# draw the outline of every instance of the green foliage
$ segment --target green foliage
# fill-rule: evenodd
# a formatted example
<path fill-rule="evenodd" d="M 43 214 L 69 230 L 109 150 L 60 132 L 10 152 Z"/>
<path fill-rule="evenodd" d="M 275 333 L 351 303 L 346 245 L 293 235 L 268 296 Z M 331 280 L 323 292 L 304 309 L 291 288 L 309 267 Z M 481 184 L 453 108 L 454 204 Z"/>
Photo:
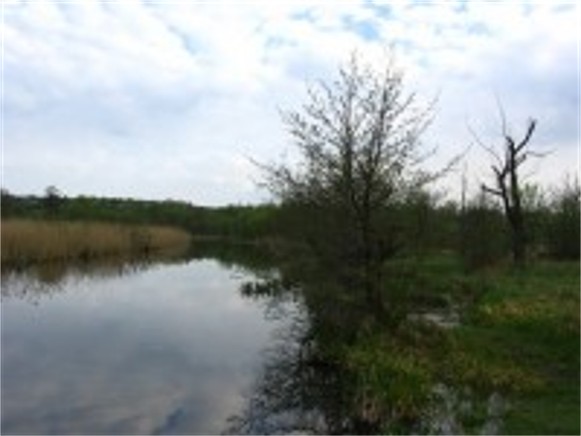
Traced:
<path fill-rule="evenodd" d="M 306 307 L 309 320 L 306 335 L 301 338 L 298 355 L 316 357 L 317 379 L 330 372 L 340 375 L 333 397 L 348 401 L 348 406 L 325 418 L 337 417 L 353 426 L 338 427 L 337 433 L 437 433 L 443 431 L 432 418 L 444 412 L 455 424 L 448 431 L 467 434 L 486 432 L 494 416 L 499 433 L 543 433 L 576 434 L 579 429 L 579 264 L 571 262 L 536 262 L 525 269 L 515 270 L 503 265 L 470 273 L 465 271 L 459 258 L 451 255 L 419 257 L 398 257 L 385 263 L 384 280 L 390 294 L 403 298 L 391 301 L 403 314 L 396 323 L 382 323 L 360 311 L 352 288 L 329 283 L 329 271 L 317 276 L 302 264 L 293 270 L 286 264 L 273 281 L 244 286 L 241 292 L 254 298 L 281 299 L 285 291 Z M 445 329 L 428 318 L 406 316 L 405 314 L 426 313 L 452 307 L 459 312 L 459 324 Z M 302 369 L 312 376 L 314 370 L 304 359 L 291 374 L 296 374 Z M 491 412 L 491 404 L 495 398 L 501 405 Z M 314 404 L 318 406 L 327 402 L 319 396 Z M 269 392 L 280 392 L 279 385 L 271 386 Z M 330 396 L 326 386 L 322 398 Z"/>
<path fill-rule="evenodd" d="M 511 407 L 507 416 L 505 429 L 507 433 L 550 434 L 579 434 L 579 376 L 580 352 L 579 262 L 538 262 L 525 270 L 495 275 L 494 286 L 473 312 L 472 328 L 464 330 L 464 341 L 476 349 L 488 349 L 490 353 L 503 356 L 537 374 L 536 379 L 540 382 L 535 389 L 519 391 L 511 396 Z"/>
<path fill-rule="evenodd" d="M 579 408 L 580 400 L 578 384 L 571 383 L 569 384 L 561 382 L 543 391 L 542 396 L 537 392 L 528 393 L 512 399 L 509 412 L 505 417 L 505 428 L 507 434 L 574 435 L 580 435 Z"/>
<path fill-rule="evenodd" d="M 62 203 L 61 198 L 61 193 L 56 187 L 51 185 L 52 186 L 47 187 L 45 191 L 45 196 L 43 200 L 43 204 L 46 209 L 47 214 L 54 216 L 58 211 Z"/>
<path fill-rule="evenodd" d="M 363 341 L 347 351 L 346 358 L 347 367 L 356 374 L 356 389 L 357 395 L 354 400 L 356 408 L 360 409 L 367 420 L 376 421 L 384 420 L 389 416 L 389 423 L 383 423 L 393 426 L 401 422 L 412 422 L 418 419 L 428 400 L 431 387 L 434 382 L 433 375 L 428 358 L 422 354 L 422 349 L 406 346 L 393 338 L 377 336 Z"/>
<path fill-rule="evenodd" d="M 369 309 L 380 315 L 385 309 L 385 302 L 380 291 L 382 263 L 400 250 L 406 239 L 413 237 L 417 246 L 425 235 L 431 206 L 419 193 L 409 205 L 415 211 L 407 214 L 407 218 L 418 218 L 406 236 L 400 218 L 406 195 L 431 183 L 445 172 L 433 173 L 420 168 L 424 154 L 420 137 L 431 121 L 432 108 L 419 106 L 413 95 L 405 92 L 402 72 L 390 58 L 380 70 L 359 61 L 355 55 L 339 70 L 335 79 L 327 83 L 320 82 L 309 90 L 307 102 L 297 111 L 283 112 L 284 120 L 298 152 L 298 161 L 295 165 L 279 164 L 264 165 L 264 184 L 283 205 L 294 220 L 294 238 L 305 245 L 324 267 L 351 273 L 355 289 L 365 289 L 364 299 Z"/>
<path fill-rule="evenodd" d="M 570 182 L 566 181 L 563 187 L 558 190 L 555 195 L 551 205 L 552 213 L 548 221 L 548 243 L 551 252 L 555 257 L 565 259 L 579 259 L 580 255 L 580 207 L 581 191 L 578 181 Z"/>
<path fill-rule="evenodd" d="M 466 268 L 471 270 L 491 265 L 497 263 L 503 256 L 506 251 L 506 230 L 501 212 L 492 206 L 487 202 L 485 197 L 482 196 L 475 201 L 467 206 L 460 213 L 460 251 Z"/>
<path fill-rule="evenodd" d="M 108 222 L 132 224 L 167 225 L 179 227 L 196 235 L 226 237 L 234 239 L 256 239 L 272 236 L 277 228 L 277 208 L 271 205 L 249 206 L 231 206 L 216 208 L 199 207 L 183 202 L 170 200 L 162 201 L 146 201 L 142 200 L 80 196 L 71 198 L 52 191 L 46 197 L 26 196 L 16 196 L 3 189 L 2 196 L 2 218 L 25 218 L 46 220 Z"/>
<path fill-rule="evenodd" d="M 400 323 L 395 330 L 377 326 L 370 329 L 344 351 L 345 361 L 358 383 L 355 399 L 357 406 L 373 419 L 383 419 L 383 426 L 388 432 L 409 431 L 409 424 L 422 419 L 423 413 L 441 399 L 432 397 L 435 384 L 442 384 L 453 392 L 463 392 L 468 389 L 475 407 L 492 394 L 499 393 L 511 404 L 503 431 L 510 433 L 579 433 L 579 265 L 550 262 L 537 263 L 522 271 L 499 268 L 482 273 L 465 275 L 453 259 L 440 256 L 418 261 L 403 259 L 389 262 L 390 277 L 398 270 L 405 279 L 400 285 L 422 290 L 411 291 L 407 297 L 415 298 L 416 305 L 431 307 L 437 296 L 445 296 L 463 310 L 461 326 L 448 330 L 437 328 L 428 322 L 407 320 Z M 478 419 L 475 408 L 469 416 L 457 415 L 465 432 L 477 431 L 484 422 L 486 413 Z"/>
<path fill-rule="evenodd" d="M 240 240 L 273 240 L 284 241 L 286 245 L 310 247 L 310 255 L 315 254 L 329 270 L 347 271 L 360 265 L 365 256 L 361 233 L 353 230 L 356 223 L 341 205 L 333 204 L 324 205 L 287 202 L 281 205 L 267 204 L 252 206 L 200 207 L 185 202 L 172 200 L 158 201 L 82 196 L 68 197 L 51 186 L 45 196 L 18 196 L 2 188 L 1 199 L 1 215 L 3 219 L 14 218 L 66 221 L 110 222 L 132 224 L 165 225 L 181 228 L 195 235 Z M 444 203 L 428 191 L 416 189 L 396 198 L 388 207 L 377 208 L 366 236 L 371 240 L 372 258 L 389 259 L 398 254 L 418 256 L 453 250 L 459 251 L 466 269 L 472 270 L 501 263 L 508 255 L 507 229 L 499 209 L 482 197 L 473 198 L 463 209 L 453 202 Z M 559 259 L 578 259 L 580 244 L 580 192 L 578 182 L 565 182 L 560 188 L 543 191 L 539 186 L 525 185 L 522 194 L 525 226 L 530 258 L 534 260 L 549 256 Z M 295 255 L 307 255 L 304 251 Z"/>

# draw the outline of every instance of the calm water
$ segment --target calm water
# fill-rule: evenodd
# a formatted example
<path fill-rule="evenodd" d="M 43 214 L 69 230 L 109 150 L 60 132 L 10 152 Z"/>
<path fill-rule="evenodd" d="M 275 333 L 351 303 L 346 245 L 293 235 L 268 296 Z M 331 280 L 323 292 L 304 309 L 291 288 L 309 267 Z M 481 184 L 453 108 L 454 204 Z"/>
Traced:
<path fill-rule="evenodd" d="M 240 291 L 242 284 L 254 279 L 253 273 L 206 259 L 172 263 L 154 263 L 136 268 L 115 265 L 100 269 L 47 271 L 32 273 L 4 273 L 2 281 L 2 434 L 69 434 L 150 434 L 219 433 L 228 429 L 228 418 L 241 413 L 268 351 L 287 321 L 271 314 L 262 300 L 244 298 Z"/>
<path fill-rule="evenodd" d="M 98 264 L 54 265 L 18 272 L 2 270 L 2 373 L 2 434 L 370 434 L 384 432 L 391 414 L 374 415 L 353 398 L 361 398 L 362 391 L 348 368 L 328 356 L 328 350 L 353 345 L 353 339 L 368 311 L 355 300 L 342 298 L 355 292 L 342 290 L 337 283 L 305 272 L 299 262 L 274 264 L 271 256 L 249 246 L 198 243 L 197 253 L 169 258 L 128 263 L 111 259 Z M 448 434 L 466 433 L 464 424 L 476 433 L 495 434 L 500 430 L 505 401 L 496 393 L 481 398 L 470 391 L 435 383 L 428 403 L 419 418 L 398 430 L 411 433 Z M 444 329 L 455 328 L 459 320 L 449 320 L 436 312 L 409 313 L 409 320 L 423 320 Z"/>

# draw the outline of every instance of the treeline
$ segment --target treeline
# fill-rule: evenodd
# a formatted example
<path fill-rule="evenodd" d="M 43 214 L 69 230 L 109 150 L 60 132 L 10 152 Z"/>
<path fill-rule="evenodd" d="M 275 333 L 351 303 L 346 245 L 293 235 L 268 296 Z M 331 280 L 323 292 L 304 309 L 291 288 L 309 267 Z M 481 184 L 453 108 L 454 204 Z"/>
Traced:
<path fill-rule="evenodd" d="M 341 230 L 341 216 L 329 215 L 329 220 L 323 220 L 287 205 L 283 207 L 271 204 L 248 206 L 202 207 L 175 200 L 157 201 L 82 196 L 68 197 L 49 188 L 44 196 L 18 196 L 2 190 L 1 214 L 3 219 L 14 218 L 67 221 L 94 221 L 147 225 L 167 225 L 181 228 L 197 236 L 220 237 L 236 240 L 252 240 L 268 238 L 283 238 L 291 242 Z M 467 267 L 476 268 L 497 263 L 509 255 L 509 236 L 501 206 L 482 193 L 463 202 L 446 201 L 435 195 L 420 191 L 408 195 L 385 213 L 383 230 L 391 244 L 384 249 L 408 255 L 420 255 L 442 250 L 459 252 Z M 528 257 L 551 257 L 561 259 L 578 259 L 580 251 L 580 190 L 578 181 L 565 181 L 562 186 L 544 191 L 537 186 L 526 186 L 523 192 Z M 328 244 L 346 242 L 334 237 L 325 239 Z M 333 246 L 323 246 L 321 250 L 333 250 Z"/>
<path fill-rule="evenodd" d="M 378 227 L 387 242 L 383 248 L 389 255 L 422 256 L 444 250 L 458 253 L 467 269 L 479 268 L 510 260 L 510 233 L 501 205 L 482 192 L 462 202 L 445 200 L 440 196 L 421 191 L 409 194 L 386 210 Z M 580 190 L 578 181 L 566 181 L 560 186 L 544 190 L 539 187 L 527 185 L 523 191 L 525 231 L 527 258 L 580 259 Z M 303 210 L 289 205 L 279 215 L 280 221 L 278 226 L 287 239 L 295 240 L 299 238 L 314 239 L 321 234 L 327 234 L 328 238 L 318 238 L 316 246 L 324 258 L 325 251 L 337 252 L 333 244 L 349 245 L 338 233 L 345 231 L 341 221 L 345 218 L 338 214 L 323 213 L 327 218 L 314 218 L 312 214 L 305 214 Z M 350 261 L 341 258 L 339 262 Z"/>
<path fill-rule="evenodd" d="M 196 206 L 186 202 L 171 200 L 153 201 L 119 198 L 105 198 L 86 196 L 68 197 L 49 186 L 43 196 L 18 196 L 2 189 L 1 200 L 1 215 L 3 219 L 16 218 L 67 221 L 92 221 L 147 225 L 162 225 L 178 227 L 196 235 L 225 237 L 233 239 L 254 239 L 274 235 L 277 209 L 271 205 L 247 206 L 207 207 Z"/>
<path fill-rule="evenodd" d="M 578 180 L 565 180 L 561 185 L 545 190 L 536 185 L 525 185 L 521 193 L 524 215 L 524 235 L 527 258 L 549 257 L 556 259 L 580 259 L 580 203 L 581 193 Z M 466 264 L 472 268 L 492 264 L 503 258 L 510 251 L 509 230 L 500 205 L 483 192 L 469 201 L 459 210 L 458 249 Z"/>

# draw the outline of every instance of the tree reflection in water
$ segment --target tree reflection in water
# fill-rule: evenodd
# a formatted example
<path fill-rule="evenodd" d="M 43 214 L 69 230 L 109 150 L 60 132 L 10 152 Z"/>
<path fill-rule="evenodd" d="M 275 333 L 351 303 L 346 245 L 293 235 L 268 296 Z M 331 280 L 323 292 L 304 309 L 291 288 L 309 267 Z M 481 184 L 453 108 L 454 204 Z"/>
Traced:
<path fill-rule="evenodd" d="M 241 291 L 242 296 L 264 302 L 268 317 L 284 317 L 288 320 L 277 334 L 272 346 L 264 352 L 263 365 L 241 413 L 229 419 L 228 434 L 278 434 L 301 433 L 324 434 L 375 434 L 384 432 L 441 434 L 475 432 L 495 433 L 499 431 L 505 402 L 495 390 L 482 394 L 473 391 L 448 370 L 448 350 L 453 350 L 444 331 L 420 320 L 410 321 L 400 317 L 380 325 L 358 297 L 356 289 L 340 278 L 321 275 L 302 267 L 295 271 L 287 265 L 270 274 L 262 273 L 262 280 L 242 284 Z"/>
<path fill-rule="evenodd" d="M 42 298 L 50 298 L 66 289 L 79 284 L 84 280 L 115 278 L 133 274 L 146 270 L 155 264 L 164 263 L 174 263 L 187 260 L 184 256 L 183 250 L 178 251 L 166 250 L 144 256 L 134 257 L 112 256 L 88 260 L 70 261 L 53 261 L 36 263 L 25 266 L 3 266 L 1 275 L 2 283 L 1 292 L 2 298 L 16 298 L 28 301 L 33 304 L 37 304 Z"/>
<path fill-rule="evenodd" d="M 248 434 L 292 433 L 367 434 L 385 432 L 416 433 L 466 433 L 465 429 L 493 433 L 498 431 L 504 402 L 492 391 L 478 406 L 473 392 L 463 386 L 464 381 L 454 384 L 455 375 L 449 371 L 453 348 L 443 333 L 431 325 L 421 324 L 422 317 L 416 316 L 419 327 L 411 325 L 405 311 L 407 305 L 400 305 L 400 316 L 391 315 L 391 322 L 378 324 L 362 297 L 357 278 L 346 269 L 325 273 L 305 259 L 280 259 L 249 244 L 198 244 L 192 253 L 135 259 L 103 259 L 98 262 L 83 262 L 75 264 L 44 264 L 22 270 L 2 268 L 2 297 L 25 299 L 33 303 L 67 289 L 78 288 L 70 285 L 87 279 L 116 277 L 144 270 L 159 262 L 186 262 L 192 259 L 216 259 L 226 268 L 253 274 L 256 280 L 241 285 L 240 294 L 264 306 L 266 318 L 284 319 L 269 348 L 264 351 L 263 364 L 242 411 L 229 419 L 225 433 Z M 419 310 L 422 302 L 416 298 L 412 309 Z M 465 422 L 477 423 L 466 428 Z M 492 367 L 494 375 L 501 372 Z M 477 406 L 479 417 L 474 417 Z M 463 358 L 464 352 L 455 357 Z"/>
<path fill-rule="evenodd" d="M 326 310 L 309 310 L 309 304 L 314 304 L 315 298 L 310 300 L 298 286 L 277 277 L 267 280 L 244 283 L 240 292 L 248 298 L 263 299 L 266 303 L 267 316 L 286 316 L 288 322 L 277 331 L 272 346 L 264 351 L 262 368 L 242 413 L 229 419 L 229 425 L 225 432 L 229 434 L 287 434 L 291 433 L 344 434 L 374 433 L 379 430 L 374 422 L 367 420 L 360 414 L 355 413 L 353 405 L 353 384 L 349 374 L 331 356 L 330 349 L 341 346 L 343 340 L 348 340 L 348 333 L 357 330 L 353 325 L 343 324 L 341 329 L 334 321 L 340 319 L 339 313 L 345 314 L 340 305 L 326 304 Z M 342 323 L 349 322 L 344 315 Z"/>

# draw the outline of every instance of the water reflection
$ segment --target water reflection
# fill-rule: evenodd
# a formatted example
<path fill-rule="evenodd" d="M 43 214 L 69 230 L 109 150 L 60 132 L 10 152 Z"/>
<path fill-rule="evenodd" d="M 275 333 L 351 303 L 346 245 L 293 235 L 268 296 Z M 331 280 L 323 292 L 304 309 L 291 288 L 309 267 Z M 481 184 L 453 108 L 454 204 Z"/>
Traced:
<path fill-rule="evenodd" d="M 62 291 L 79 285 L 83 281 L 112 279 L 141 272 L 155 266 L 166 264 L 174 264 L 188 261 L 187 252 L 182 249 L 176 250 L 165 250 L 143 256 L 135 257 L 111 256 L 87 260 L 69 261 L 54 261 L 44 262 L 17 267 L 3 266 L 1 275 L 2 283 L 1 294 L 3 298 L 16 298 L 26 300 L 37 305 L 40 299 L 50 297 Z"/>
<path fill-rule="evenodd" d="M 188 253 L 188 258 L 199 260 L 209 259 L 216 260 L 222 266 L 226 268 L 240 271 L 249 272 L 261 276 L 270 277 L 277 269 L 277 262 L 271 251 L 265 247 L 258 244 L 246 242 L 230 242 L 200 239 L 194 242 Z"/>
<path fill-rule="evenodd" d="M 233 268 L 226 268 L 214 260 L 199 260 L 189 258 L 141 259 L 118 263 L 111 259 L 100 263 L 69 265 L 46 265 L 19 271 L 3 270 L 2 298 L 2 434 L 215 434 L 224 429 L 227 417 L 240 412 L 243 405 L 242 393 L 248 391 L 261 362 L 261 350 L 268 344 L 271 331 L 285 322 L 265 319 L 263 306 L 242 297 L 237 291 L 243 283 L 255 277 Z"/>
<path fill-rule="evenodd" d="M 451 387 L 428 376 L 425 388 L 414 386 L 414 369 L 403 365 L 396 354 L 405 350 L 393 349 L 395 366 L 389 368 L 381 359 L 368 361 L 364 366 L 353 367 L 344 355 L 366 341 L 373 321 L 365 307 L 361 305 L 348 282 L 321 274 L 313 274 L 301 268 L 304 280 L 296 279 L 296 270 L 281 268 L 263 279 L 242 283 L 240 294 L 254 301 L 262 301 L 268 311 L 278 314 L 277 306 L 284 307 L 291 300 L 299 310 L 282 315 L 293 320 L 276 333 L 276 339 L 263 355 L 262 368 L 255 381 L 253 389 L 246 397 L 246 404 L 242 413 L 230 417 L 225 434 L 376 434 L 385 432 L 402 434 L 459 434 L 476 431 L 496 435 L 500 430 L 505 407 L 503 399 L 496 391 L 483 396 L 466 387 Z M 401 316 L 410 339 L 424 331 L 439 330 L 443 332 L 453 326 L 423 312 L 421 316 Z M 360 379 L 362 375 L 376 380 L 370 383 L 383 383 L 380 395 L 391 395 L 380 400 L 368 391 L 369 386 Z M 387 336 L 402 335 L 389 323 L 382 326 Z M 384 379 L 384 369 L 390 374 Z M 419 331 L 413 330 L 417 323 Z M 405 385 L 411 379 L 412 385 Z"/>
<path fill-rule="evenodd" d="M 367 399 L 355 372 L 340 358 L 349 347 L 359 344 L 373 323 L 357 287 L 347 274 L 329 275 L 300 260 L 279 262 L 270 253 L 250 244 L 218 244 L 209 242 L 195 244 L 192 252 L 137 259 L 104 259 L 99 262 L 71 264 L 44 264 L 24 270 L 2 270 L 2 433 L 79 434 L 212 434 L 220 432 L 243 434 L 300 433 L 327 434 L 370 434 L 393 430 L 415 433 L 464 433 L 463 421 L 472 420 L 475 409 L 482 417 L 480 430 L 490 433 L 499 432 L 503 401 L 496 393 L 479 402 L 471 392 L 436 383 L 432 388 L 431 401 L 416 420 L 402 423 L 389 416 L 398 401 L 379 412 Z M 406 317 L 410 321 L 426 319 L 424 312 Z M 400 427 L 386 427 L 390 419 Z"/>
<path fill-rule="evenodd" d="M 247 397 L 245 408 L 241 414 L 229 418 L 229 426 L 224 433 L 233 434 L 290 434 L 294 433 L 319 434 L 352 434 L 355 426 L 349 408 L 349 396 L 341 372 L 332 363 L 321 360 L 316 348 L 317 344 L 310 339 L 308 322 L 302 314 L 296 314 L 293 322 L 277 332 L 275 341 L 263 354 L 262 370 L 256 379 L 252 393 Z"/>
<path fill-rule="evenodd" d="M 376 433 L 379 429 L 375 422 L 367 420 L 355 409 L 353 400 L 354 384 L 350 373 L 341 365 L 329 358 L 328 349 L 336 345 L 341 346 L 357 329 L 356 325 L 345 324 L 339 329 L 335 323 L 342 317 L 344 322 L 350 319 L 349 312 L 344 312 L 345 306 L 327 300 L 328 304 L 317 306 L 322 310 L 313 311 L 313 305 L 322 303 L 317 299 L 325 292 L 318 293 L 306 292 L 294 281 L 277 275 L 268 279 L 244 283 L 241 287 L 241 294 L 250 299 L 267 301 L 267 309 L 277 314 L 277 306 L 286 307 L 287 301 L 294 301 L 296 310 L 284 315 L 291 320 L 275 333 L 275 339 L 263 354 L 262 369 L 257 377 L 252 392 L 246 397 L 246 406 L 241 414 L 230 417 L 228 427 L 224 432 L 230 434 L 284 434 L 295 433 L 318 434 L 357 434 Z M 332 340 L 327 335 L 335 335 Z"/>

